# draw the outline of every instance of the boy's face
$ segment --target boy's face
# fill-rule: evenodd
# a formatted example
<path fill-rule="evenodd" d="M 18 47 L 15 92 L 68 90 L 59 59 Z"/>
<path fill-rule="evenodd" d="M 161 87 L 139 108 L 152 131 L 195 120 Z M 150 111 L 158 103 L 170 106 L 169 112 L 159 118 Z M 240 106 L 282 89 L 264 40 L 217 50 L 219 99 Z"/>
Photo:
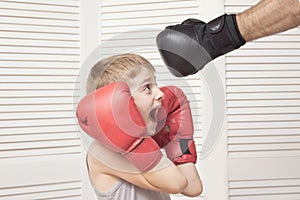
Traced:
<path fill-rule="evenodd" d="M 156 78 L 154 72 L 150 69 L 143 67 L 139 72 L 136 77 L 131 80 L 130 81 L 129 85 L 136 105 L 147 126 L 147 135 L 154 135 L 156 130 L 157 122 L 157 114 L 158 110 L 161 106 L 161 100 L 164 94 L 157 86 L 156 82 Z"/>

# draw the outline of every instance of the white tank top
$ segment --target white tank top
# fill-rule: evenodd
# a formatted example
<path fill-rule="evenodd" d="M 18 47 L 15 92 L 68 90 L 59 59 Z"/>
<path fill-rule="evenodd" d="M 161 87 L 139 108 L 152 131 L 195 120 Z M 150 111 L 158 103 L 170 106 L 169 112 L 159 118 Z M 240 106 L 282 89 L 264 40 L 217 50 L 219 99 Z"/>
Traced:
<path fill-rule="evenodd" d="M 110 191 L 105 192 L 101 192 L 94 188 L 96 195 L 98 200 L 170 200 L 170 195 L 166 193 L 161 192 L 157 192 L 138 187 L 124 180 L 120 180 L 114 185 Z"/>

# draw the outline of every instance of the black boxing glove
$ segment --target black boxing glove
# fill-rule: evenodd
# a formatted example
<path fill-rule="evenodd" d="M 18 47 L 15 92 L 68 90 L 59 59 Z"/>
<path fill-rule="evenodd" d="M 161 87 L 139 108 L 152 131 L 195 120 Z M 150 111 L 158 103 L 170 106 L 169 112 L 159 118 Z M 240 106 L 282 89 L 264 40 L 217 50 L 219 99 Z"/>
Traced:
<path fill-rule="evenodd" d="M 206 64 L 216 58 L 240 47 L 246 42 L 240 33 L 237 25 L 235 13 L 229 15 L 225 14 L 207 23 L 196 19 L 188 19 L 181 23 L 174 26 L 168 26 L 164 31 L 160 32 L 156 38 L 157 47 L 163 60 L 172 74 L 178 77 L 187 76 L 195 73 L 202 69 Z"/>

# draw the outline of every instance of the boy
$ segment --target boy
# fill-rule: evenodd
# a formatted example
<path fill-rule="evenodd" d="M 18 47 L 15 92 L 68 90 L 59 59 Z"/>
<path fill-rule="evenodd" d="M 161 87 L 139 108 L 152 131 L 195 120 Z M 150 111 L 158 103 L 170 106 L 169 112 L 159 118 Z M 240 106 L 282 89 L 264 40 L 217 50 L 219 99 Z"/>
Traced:
<path fill-rule="evenodd" d="M 178 115 L 188 121 L 188 125 L 192 124 L 187 100 L 179 88 L 171 87 L 158 88 L 155 79 L 155 69 L 147 60 L 137 54 L 122 54 L 103 59 L 91 68 L 87 84 L 87 96 L 78 104 L 77 113 L 79 123 L 82 129 L 97 140 L 89 148 L 87 163 L 90 179 L 98 199 L 153 200 L 164 200 L 171 199 L 167 193 L 181 193 L 188 196 L 198 196 L 202 191 L 202 184 L 194 164 L 196 160 L 195 150 L 189 148 L 194 146 L 192 139 L 182 139 L 183 143 L 188 146 L 186 155 L 180 156 L 174 150 L 179 143 L 170 141 L 169 127 L 165 126 L 162 131 L 162 127 L 167 123 L 173 128 L 172 121 L 178 122 L 178 133 L 181 126 L 181 119 L 177 119 Z M 181 112 L 177 99 L 171 92 L 178 93 L 183 99 L 181 103 L 185 105 L 185 112 Z M 170 120 L 163 120 L 162 106 L 169 116 L 176 115 Z M 159 152 L 159 147 L 165 147 L 168 156 L 173 163 Z M 192 135 L 194 130 L 190 126 L 186 127 Z M 172 140 L 176 140 L 178 136 L 173 136 Z M 99 97 L 102 102 L 94 100 Z M 129 130 L 129 134 L 125 130 Z"/>

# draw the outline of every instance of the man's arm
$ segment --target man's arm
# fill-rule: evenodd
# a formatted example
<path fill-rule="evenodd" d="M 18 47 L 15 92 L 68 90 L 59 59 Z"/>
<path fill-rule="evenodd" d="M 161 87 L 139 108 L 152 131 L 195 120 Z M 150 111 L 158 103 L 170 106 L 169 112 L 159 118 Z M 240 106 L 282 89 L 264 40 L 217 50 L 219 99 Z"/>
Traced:
<path fill-rule="evenodd" d="M 271 35 L 291 29 L 296 27 L 300 25 L 300 0 L 261 0 L 259 3 L 251 7 L 245 11 L 241 13 L 237 14 L 236 18 L 238 26 L 242 36 L 247 41 L 251 41 L 263 37 Z"/>
<path fill-rule="evenodd" d="M 299 0 L 261 0 L 258 4 L 239 14 L 224 14 L 214 19 L 207 23 L 197 19 L 188 19 L 179 24 L 166 27 L 156 38 L 157 47 L 162 58 L 169 70 L 172 74 L 179 77 L 186 76 L 197 73 L 200 70 L 208 63 L 218 57 L 239 48 L 249 41 L 281 32 L 294 28 L 300 25 L 300 4 Z"/>

